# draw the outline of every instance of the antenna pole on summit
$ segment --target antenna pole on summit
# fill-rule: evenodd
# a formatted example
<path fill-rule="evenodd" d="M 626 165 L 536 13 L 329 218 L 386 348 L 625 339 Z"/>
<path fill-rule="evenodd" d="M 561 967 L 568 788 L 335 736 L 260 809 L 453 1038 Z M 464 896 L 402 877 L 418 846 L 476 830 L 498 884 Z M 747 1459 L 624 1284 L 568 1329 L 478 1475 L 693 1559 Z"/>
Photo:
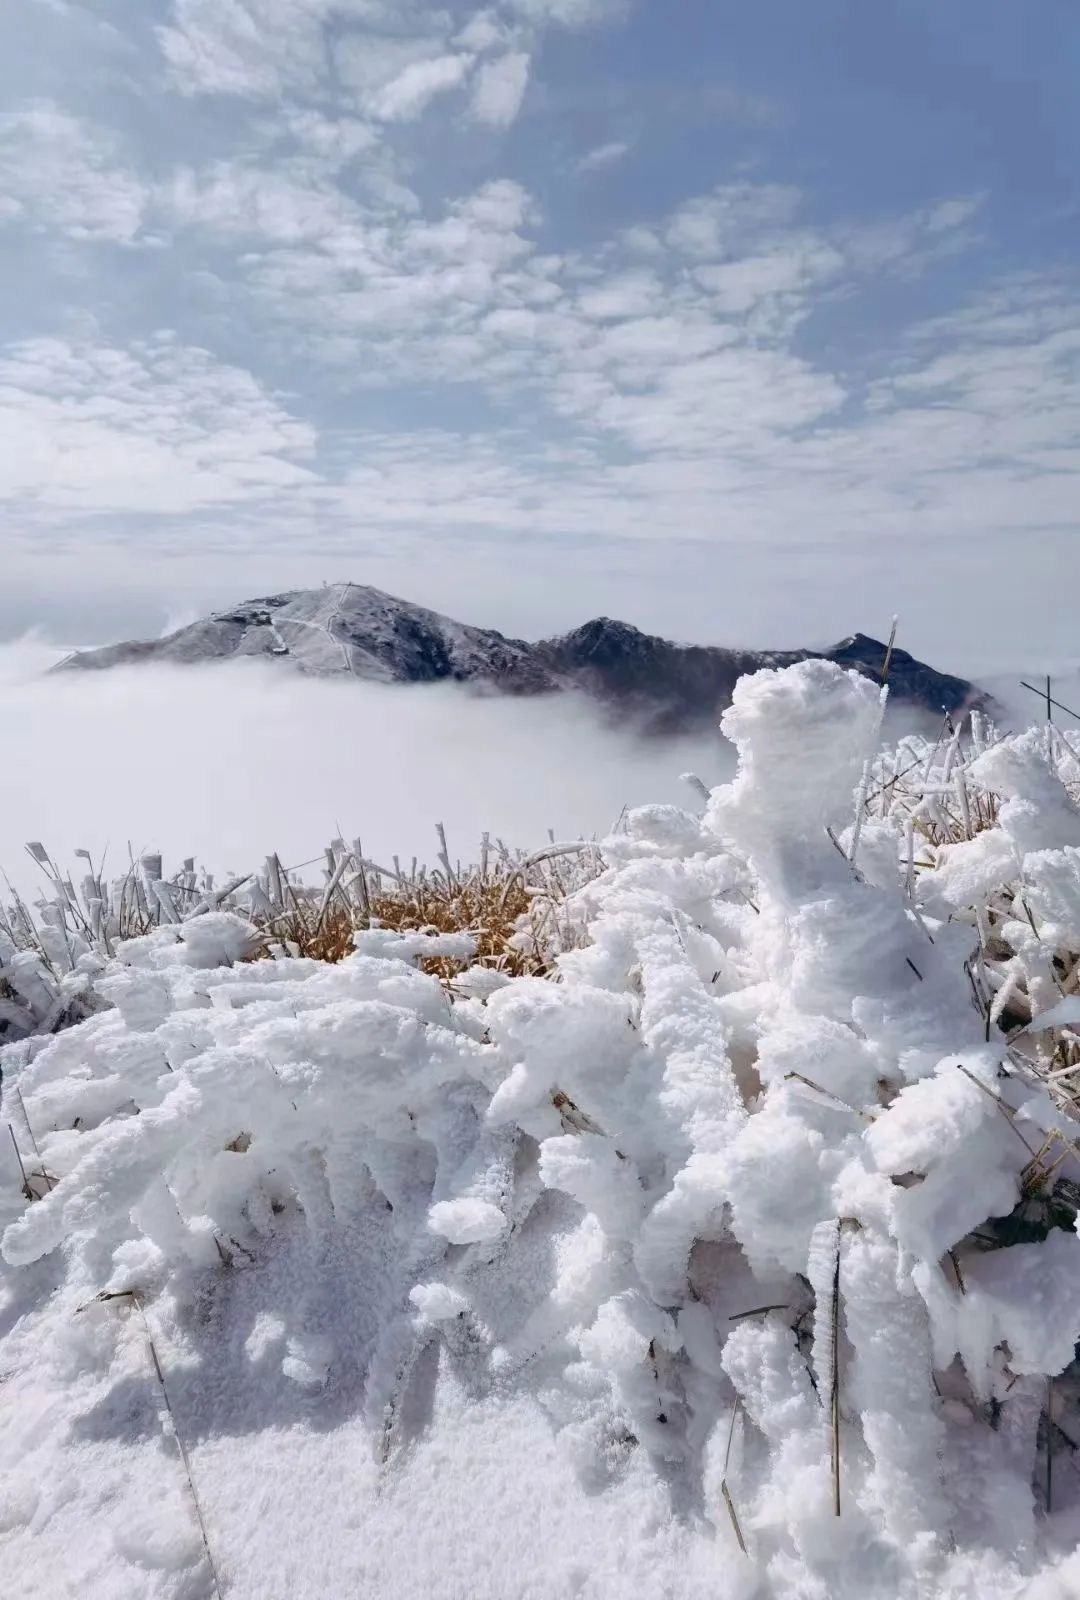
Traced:
<path fill-rule="evenodd" d="M 880 681 L 883 685 L 886 683 L 894 649 L 898 625 L 898 617 L 894 615 L 892 619 L 890 633 L 882 668 Z"/>

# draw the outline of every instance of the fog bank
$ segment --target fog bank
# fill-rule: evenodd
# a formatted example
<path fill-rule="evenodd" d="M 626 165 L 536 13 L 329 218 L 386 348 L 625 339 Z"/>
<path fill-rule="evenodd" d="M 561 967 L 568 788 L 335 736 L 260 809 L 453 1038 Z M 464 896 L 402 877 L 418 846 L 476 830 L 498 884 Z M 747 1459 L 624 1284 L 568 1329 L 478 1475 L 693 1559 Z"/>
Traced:
<path fill-rule="evenodd" d="M 38 638 L 0 647 L 0 866 L 25 890 L 36 881 L 24 842 L 41 839 L 59 863 L 68 865 L 76 848 L 90 849 L 95 862 L 106 848 L 114 872 L 126 868 L 129 851 L 161 850 L 172 867 L 189 854 L 219 873 L 248 870 L 275 849 L 289 865 L 317 856 L 331 836 L 359 837 L 374 858 L 435 859 L 435 822 L 445 824 L 452 855 L 474 860 L 483 830 L 526 850 L 546 843 L 549 827 L 559 837 L 604 834 L 625 805 L 690 798 L 679 776 L 689 768 L 713 784 L 730 773 L 730 748 L 718 737 L 649 742 L 607 726 L 591 704 L 571 695 L 518 700 L 482 697 L 455 685 L 392 686 L 291 676 L 257 661 L 197 667 L 135 666 L 100 674 L 42 675 L 62 652 Z"/>

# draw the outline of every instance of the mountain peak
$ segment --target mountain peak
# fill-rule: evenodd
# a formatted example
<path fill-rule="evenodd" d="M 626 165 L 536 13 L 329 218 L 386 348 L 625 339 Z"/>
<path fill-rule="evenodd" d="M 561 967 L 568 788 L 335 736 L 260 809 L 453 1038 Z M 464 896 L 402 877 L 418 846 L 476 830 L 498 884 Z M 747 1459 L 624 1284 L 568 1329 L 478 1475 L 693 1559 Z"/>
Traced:
<path fill-rule="evenodd" d="M 553 650 L 585 652 L 601 650 L 610 651 L 634 648 L 643 642 L 648 642 L 650 637 L 633 625 L 603 615 L 592 619 L 556 639 L 544 642 Z"/>
<path fill-rule="evenodd" d="M 197 663 L 256 656 L 304 673 L 398 683 L 463 682 L 504 694 L 531 695 L 576 688 L 651 732 L 677 732 L 716 725 L 740 675 L 819 656 L 878 678 L 888 647 L 867 635 L 856 632 L 829 650 L 752 651 L 677 644 L 616 619 L 599 615 L 558 638 L 532 643 L 459 622 L 370 586 L 345 582 L 308 590 L 288 591 L 243 602 L 153 641 L 135 641 L 74 654 L 53 670 L 96 670 L 138 662 Z M 969 682 L 937 672 L 900 650 L 893 650 L 889 678 L 892 698 L 937 712 L 958 712 L 985 699 Z"/>

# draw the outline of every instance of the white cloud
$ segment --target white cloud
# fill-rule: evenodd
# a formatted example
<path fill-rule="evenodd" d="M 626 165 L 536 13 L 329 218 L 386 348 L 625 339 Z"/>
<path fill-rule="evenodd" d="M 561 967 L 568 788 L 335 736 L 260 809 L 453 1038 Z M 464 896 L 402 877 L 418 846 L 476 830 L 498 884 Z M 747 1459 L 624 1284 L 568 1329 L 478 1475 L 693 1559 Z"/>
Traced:
<path fill-rule="evenodd" d="M 443 34 L 426 31 L 411 34 L 403 32 L 385 33 L 346 31 L 333 39 L 331 47 L 337 81 L 346 94 L 353 96 L 361 107 L 368 110 L 379 93 L 411 67 L 446 54 Z"/>
<path fill-rule="evenodd" d="M 518 500 L 552 504 L 550 527 L 634 528 L 671 523 L 665 504 L 681 466 L 691 459 L 712 459 L 712 483 L 730 511 L 758 488 L 762 504 L 781 503 L 786 463 L 811 462 L 820 483 L 835 469 L 850 489 L 847 464 L 881 401 L 869 396 L 867 419 L 818 443 L 800 434 L 832 424 L 840 405 L 859 400 L 838 375 L 791 349 L 794 332 L 824 292 L 853 292 L 867 259 L 864 238 L 847 228 L 816 232 L 797 221 L 802 198 L 793 190 L 740 185 L 685 203 L 648 236 L 648 260 L 635 266 L 625 253 L 625 236 L 576 258 L 540 255 L 528 234 L 535 210 L 522 186 L 506 180 L 486 185 L 433 219 L 401 213 L 376 225 L 335 189 L 291 191 L 283 175 L 264 184 L 248 169 L 195 190 L 189 214 L 216 231 L 260 230 L 264 248 L 250 257 L 246 283 L 278 321 L 295 329 L 306 354 L 349 369 L 354 384 L 469 381 L 501 396 L 533 395 L 589 442 L 606 438 L 642 455 L 641 470 L 607 471 L 580 500 L 572 480 L 556 490 L 534 464 L 505 485 L 501 504 L 492 494 L 464 491 L 454 512 L 440 492 L 435 514 L 443 520 L 516 526 Z M 417 498 L 394 479 L 398 510 L 386 499 L 380 513 L 392 524 L 421 518 Z M 901 218 L 905 250 L 889 259 L 900 262 L 925 247 L 925 223 Z M 678 496 L 690 515 L 715 525 L 706 485 L 697 496 Z M 323 492 L 325 504 L 353 504 L 355 473 Z M 902 486 L 884 497 L 895 506 L 908 494 Z M 951 218 L 960 227 L 969 213 L 956 209 Z"/>
<path fill-rule="evenodd" d="M 175 88 L 188 95 L 217 94 L 251 99 L 276 98 L 288 91 L 310 93 L 327 85 L 330 48 L 333 41 L 367 40 L 375 54 L 384 33 L 422 31 L 433 16 L 437 23 L 442 14 L 407 0 L 171 0 L 171 22 L 156 33 Z"/>
<path fill-rule="evenodd" d="M 12 506 L 35 510 L 49 520 L 65 513 L 159 513 L 176 517 L 210 507 L 266 500 L 314 481 L 309 469 L 300 464 L 313 453 L 313 430 L 293 417 L 246 372 L 217 361 L 204 350 L 183 346 L 165 334 L 127 350 L 41 338 L 9 347 L 0 360 L 0 435 L 6 443 L 0 458 L 0 493 Z"/>
<path fill-rule="evenodd" d="M 686 202 L 657 227 L 569 259 L 538 252 L 529 235 L 535 208 L 523 187 L 506 179 L 485 185 L 433 217 L 361 203 L 338 182 L 343 149 L 372 156 L 372 130 L 352 117 L 338 140 L 330 120 L 311 113 L 291 125 L 303 151 L 268 168 L 249 159 L 181 173 L 142 205 L 177 230 L 196 228 L 220 239 L 250 238 L 253 247 L 239 268 L 248 301 L 311 356 L 348 370 L 354 384 L 470 381 L 498 395 L 532 395 L 577 432 L 584 452 L 558 470 L 502 440 L 479 466 L 474 444 L 453 443 L 452 488 L 425 435 L 407 472 L 438 489 L 430 503 L 392 466 L 384 440 L 342 438 L 340 456 L 368 464 L 316 477 L 305 464 L 315 440 L 249 377 L 200 355 L 166 358 L 148 347 L 130 353 L 116 405 L 104 418 L 81 396 L 73 409 L 48 396 L 11 404 L 11 426 L 20 440 L 16 488 L 38 507 L 199 508 L 258 501 L 272 485 L 298 516 L 366 516 L 385 527 L 446 525 L 630 533 L 720 526 L 728 537 L 748 519 L 773 538 L 793 515 L 815 515 L 827 526 L 830 497 L 893 528 L 918 491 L 956 515 L 930 467 L 948 452 L 952 473 L 979 458 L 970 411 L 986 401 L 969 383 L 970 409 L 944 429 L 930 416 L 934 386 L 961 379 L 941 368 L 910 366 L 867 393 L 865 415 L 837 426 L 839 407 L 860 399 L 835 373 L 791 349 L 793 333 L 823 291 L 852 290 L 859 274 L 945 247 L 968 226 L 972 205 L 951 201 L 893 222 L 885 249 L 880 225 L 814 231 L 797 221 L 802 198 L 791 189 L 743 184 Z M 210 422 L 175 441 L 170 426 L 210 379 L 243 393 L 246 427 L 229 460 L 214 455 Z M 404 114 L 438 79 L 422 77 L 437 59 L 408 65 L 385 85 Z M 1067 446 L 1040 416 L 1030 430 L 1043 449 L 1042 470 Z M 592 452 L 606 439 L 637 455 L 618 468 L 601 464 Z M 25 389 L 25 352 L 20 352 L 11 390 Z M 1027 381 L 1044 381 L 1049 349 Z M 626 246 L 648 258 L 635 267 Z M 998 472 L 994 494 L 1007 506 Z"/>
<path fill-rule="evenodd" d="M 786 434 L 820 421 L 838 408 L 844 398 L 844 390 L 831 374 L 815 370 L 810 364 L 787 353 L 733 346 L 695 360 L 666 365 L 639 391 L 608 385 L 602 397 L 590 392 L 587 405 L 602 426 L 614 432 L 642 452 L 668 454 L 673 460 L 700 452 L 707 455 L 718 449 L 758 455 L 762 465 L 779 450 Z M 568 411 L 581 412 L 568 385 Z"/>
<path fill-rule="evenodd" d="M 925 226 L 928 232 L 937 233 L 957 228 L 974 217 L 983 205 L 983 196 L 962 196 L 945 200 L 933 206 L 923 213 Z"/>
<path fill-rule="evenodd" d="M 582 156 L 577 163 L 577 170 L 582 173 L 594 172 L 616 164 L 624 158 L 631 148 L 630 144 L 624 141 L 611 141 L 595 147 Z"/>
<path fill-rule="evenodd" d="M 477 72 L 472 99 L 472 113 L 476 120 L 498 126 L 508 126 L 516 119 L 523 101 L 529 78 L 530 58 L 528 52 L 510 52 L 490 61 L 483 63 Z"/>
<path fill-rule="evenodd" d="M 541 848 L 553 828 L 559 837 L 605 834 L 626 804 L 686 800 L 678 775 L 690 766 L 712 783 L 727 775 L 731 759 L 718 737 L 644 743 L 607 725 L 596 710 L 571 695 L 530 700 L 476 696 L 455 686 L 392 686 L 304 679 L 255 662 L 187 669 L 144 665 L 108 673 L 39 678 L 48 658 L 39 643 L 0 647 L 0 726 L 32 782 L 0 785 L 0 865 L 29 896 L 39 883 L 24 851 L 26 840 L 42 838 L 63 864 L 75 866 L 74 849 L 89 848 L 96 862 L 107 847 L 106 874 L 127 870 L 126 839 L 136 850 L 159 849 L 175 868 L 189 853 L 223 877 L 254 868 L 273 850 L 290 866 L 312 860 L 342 828 L 377 860 L 435 858 L 435 823 L 443 822 L 452 854 L 473 860 L 483 829 L 516 848 Z"/>
<path fill-rule="evenodd" d="M 460 48 L 480 54 L 505 46 L 513 36 L 513 31 L 491 8 L 477 11 L 454 38 L 454 44 Z"/>
<path fill-rule="evenodd" d="M 304 0 L 278 0 L 272 7 L 257 0 L 173 0 L 173 24 L 158 30 L 159 43 L 175 84 L 182 93 L 262 97 L 278 95 L 286 83 L 311 89 L 322 73 L 321 26 L 331 8 L 329 0 L 312 4 Z"/>
<path fill-rule="evenodd" d="M 794 235 L 772 251 L 704 265 L 695 270 L 695 279 L 708 293 L 711 305 L 718 314 L 738 316 L 751 312 L 763 302 L 779 298 L 795 307 L 805 307 L 805 297 L 813 287 L 839 275 L 845 264 L 841 253 L 822 239 L 809 236 L 804 240 Z"/>
<path fill-rule="evenodd" d="M 910 276 L 922 272 L 929 264 L 968 248 L 976 237 L 967 226 L 981 208 L 981 197 L 968 196 L 951 198 L 930 207 L 891 217 L 857 222 L 837 230 L 837 242 L 852 265 L 864 272 L 887 270 Z"/>
<path fill-rule="evenodd" d="M 473 57 L 465 54 L 451 55 L 413 62 L 381 89 L 371 102 L 372 114 L 385 121 L 396 122 L 411 121 L 418 117 L 435 98 L 459 86 L 464 80 L 472 64 Z"/>
<path fill-rule="evenodd" d="M 665 247 L 659 236 L 652 228 L 641 225 L 634 225 L 624 229 L 618 234 L 616 243 L 629 254 L 635 257 L 655 258 L 663 256 Z"/>
<path fill-rule="evenodd" d="M 625 12 L 627 0 L 510 0 L 511 9 L 533 22 L 539 24 L 553 23 L 569 28 L 587 27 L 615 19 Z"/>
<path fill-rule="evenodd" d="M 792 186 L 739 184 L 719 187 L 710 194 L 692 199 L 677 208 L 668 223 L 664 237 L 669 247 L 693 259 L 711 259 L 723 257 L 736 248 L 744 249 L 752 241 L 790 226 L 799 211 L 803 196 Z"/>
<path fill-rule="evenodd" d="M 450 205 L 437 221 L 397 212 L 370 226 L 359 209 L 316 240 L 287 249 L 266 249 L 251 260 L 247 282 L 273 314 L 302 332 L 305 351 L 355 366 L 358 350 L 367 347 L 363 373 L 356 369 L 358 382 L 382 382 L 402 371 L 461 371 L 485 353 L 478 326 L 487 313 L 508 304 L 532 304 L 545 297 L 551 281 L 527 271 L 531 248 L 522 230 L 531 214 L 530 198 L 518 184 L 501 179 Z M 489 339 L 485 354 L 497 353 Z"/>
<path fill-rule="evenodd" d="M 167 188 L 161 190 L 156 199 L 161 212 L 174 227 L 193 226 L 211 230 L 222 236 L 253 237 L 265 244 L 290 245 L 325 237 L 356 222 L 358 211 L 338 189 L 292 175 L 287 165 L 272 170 L 257 164 L 221 162 L 201 171 L 179 168 Z"/>
<path fill-rule="evenodd" d="M 285 121 L 301 149 L 318 158 L 328 171 L 335 172 L 361 154 L 368 155 L 379 147 L 379 133 L 369 123 L 349 115 L 329 116 L 309 108 L 289 107 L 285 113 Z M 276 138 L 281 130 L 276 119 L 269 130 L 271 138 Z"/>
<path fill-rule="evenodd" d="M 664 296 L 663 284 L 657 274 L 638 270 L 605 277 L 600 283 L 581 292 L 578 298 L 578 309 L 586 319 L 602 321 L 647 316 L 662 309 Z"/>
<path fill-rule="evenodd" d="M 6 203 L 0 218 L 56 227 L 73 238 L 131 243 L 142 225 L 148 202 L 148 188 L 120 159 L 115 141 L 102 131 L 47 102 L 0 115 L 0 190 Z"/>
<path fill-rule="evenodd" d="M 479 111 L 480 119 L 500 126 L 512 121 L 525 88 L 529 45 L 548 27 L 580 28 L 618 19 L 626 10 L 622 0 L 508 0 L 476 11 L 462 23 L 448 10 L 416 0 L 172 0 L 171 21 L 156 32 L 174 86 L 188 95 L 214 94 L 260 99 L 328 91 L 336 80 L 327 65 L 333 59 L 337 82 L 362 97 L 378 93 L 414 65 L 448 56 L 451 49 L 471 55 L 503 52 L 484 77 L 480 104 L 492 107 L 490 116 Z M 406 106 L 424 74 L 414 73 L 402 89 Z"/>

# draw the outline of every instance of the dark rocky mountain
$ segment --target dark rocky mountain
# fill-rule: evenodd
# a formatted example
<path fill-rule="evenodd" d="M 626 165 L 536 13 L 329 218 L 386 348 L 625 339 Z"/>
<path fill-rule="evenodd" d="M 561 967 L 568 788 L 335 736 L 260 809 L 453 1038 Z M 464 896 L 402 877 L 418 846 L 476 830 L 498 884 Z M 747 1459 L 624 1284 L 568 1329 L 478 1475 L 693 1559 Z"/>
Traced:
<path fill-rule="evenodd" d="M 535 648 L 556 674 L 571 678 L 581 689 L 626 713 L 643 717 L 652 732 L 677 732 L 716 720 L 716 711 L 729 705 L 737 678 L 765 667 L 783 667 L 805 659 L 823 657 L 879 680 L 886 658 L 886 644 L 860 632 L 825 650 L 752 651 L 678 644 L 645 634 L 625 623 L 599 617 L 561 638 L 544 642 Z M 893 648 L 888 675 L 891 701 L 916 706 L 934 713 L 958 713 L 974 705 L 988 704 L 988 697 L 966 680 L 936 671 L 899 648 Z"/>
<path fill-rule="evenodd" d="M 154 641 L 125 643 L 72 654 L 54 671 L 95 670 L 139 662 L 201 663 L 239 657 L 266 657 L 289 669 L 320 675 L 350 675 L 363 680 L 402 683 L 456 681 L 508 695 L 532 695 L 576 688 L 651 732 L 678 733 L 715 724 L 739 677 L 762 667 L 779 667 L 813 657 L 825 657 L 877 679 L 882 670 L 887 646 L 860 633 L 827 650 L 755 651 L 677 644 L 612 619 L 597 618 L 561 637 L 534 643 L 510 639 L 495 631 L 471 627 L 368 587 L 345 584 L 307 591 L 296 591 L 247 602 Z M 890 661 L 889 680 L 892 700 L 941 714 L 989 702 L 971 682 L 936 671 L 897 648 Z"/>

